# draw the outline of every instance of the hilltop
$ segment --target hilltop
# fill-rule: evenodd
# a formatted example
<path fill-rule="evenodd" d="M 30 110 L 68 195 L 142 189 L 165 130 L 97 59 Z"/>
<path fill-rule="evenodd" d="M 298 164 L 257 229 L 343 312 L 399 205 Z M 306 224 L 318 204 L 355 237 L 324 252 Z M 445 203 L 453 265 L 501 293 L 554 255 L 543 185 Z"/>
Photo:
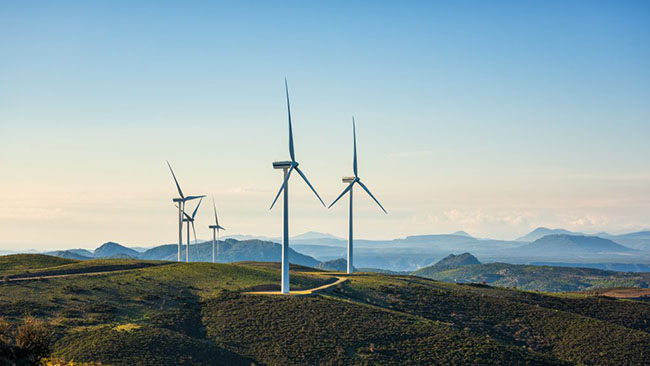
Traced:
<path fill-rule="evenodd" d="M 431 266 L 423 268 L 414 272 L 415 275 L 421 275 L 425 276 L 429 273 L 435 273 L 443 271 L 450 269 L 468 265 L 480 264 L 479 260 L 475 257 L 469 253 L 463 253 L 459 255 L 451 254 Z"/>
<path fill-rule="evenodd" d="M 316 267 L 318 269 L 328 270 L 335 271 L 343 272 L 347 271 L 347 260 L 343 258 L 339 258 L 339 259 L 332 260 L 319 263 Z"/>
<path fill-rule="evenodd" d="M 148 267 L 134 268 L 148 263 L 129 260 L 101 260 L 79 261 L 49 257 L 36 257 L 23 256 L 4 259 L 4 267 L 14 271 L 54 271 L 73 267 L 78 271 L 113 264 L 115 272 L 87 277 L 80 272 L 71 277 L 23 282 L 0 282 L 0 314 L 12 324 L 20 322 L 26 310 L 54 326 L 53 356 L 62 359 L 116 365 L 152 364 L 237 365 L 335 364 L 358 365 L 502 364 L 523 365 L 602 364 L 643 364 L 649 358 L 650 340 L 650 304 L 631 300 L 624 301 L 588 294 L 554 296 L 486 286 L 444 283 L 417 277 L 363 273 L 347 276 L 348 281 L 310 297 L 244 295 L 246 290 L 278 285 L 279 279 L 278 265 L 253 263 L 229 264 L 152 262 Z M 329 273 L 292 265 L 292 288 L 311 288 L 334 281 Z M 28 268 L 31 262 L 39 268 Z"/>

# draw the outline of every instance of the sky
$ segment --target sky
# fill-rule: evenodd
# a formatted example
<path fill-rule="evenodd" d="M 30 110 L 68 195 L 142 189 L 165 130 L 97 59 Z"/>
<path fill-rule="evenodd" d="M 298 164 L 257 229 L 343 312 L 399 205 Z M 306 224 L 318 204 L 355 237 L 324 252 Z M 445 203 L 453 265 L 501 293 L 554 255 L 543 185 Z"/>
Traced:
<path fill-rule="evenodd" d="M 624 232 L 650 228 L 650 4 L 646 1 L 401 1 L 256 2 L 170 1 L 0 2 L 0 250 L 93 248 L 108 240 L 137 247 L 177 242 L 177 213 L 170 199 L 178 195 L 165 161 L 171 161 L 185 194 L 213 195 L 227 234 L 281 236 L 282 206 L 268 209 L 283 179 L 270 163 L 288 159 L 288 137 L 283 78 L 289 81 L 297 161 L 328 204 L 345 188 L 340 177 L 352 174 L 352 115 L 356 117 L 360 176 L 388 211 L 386 216 L 362 191 L 355 190 L 355 235 L 360 238 L 381 239 L 464 230 L 477 237 L 513 239 L 541 226 L 588 232 Z M 290 234 L 318 231 L 345 237 L 347 230 L 347 199 L 327 211 L 296 176 L 290 183 Z M 196 222 L 198 238 L 211 239 L 211 200 L 200 207 Z"/>

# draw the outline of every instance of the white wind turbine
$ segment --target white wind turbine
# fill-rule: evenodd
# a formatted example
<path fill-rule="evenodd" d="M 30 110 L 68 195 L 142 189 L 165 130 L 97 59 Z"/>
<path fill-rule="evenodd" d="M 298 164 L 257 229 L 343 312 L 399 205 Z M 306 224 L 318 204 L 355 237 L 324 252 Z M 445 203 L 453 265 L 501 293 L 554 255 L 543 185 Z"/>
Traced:
<path fill-rule="evenodd" d="M 174 198 L 173 201 L 176 205 L 178 209 L 179 218 L 179 239 L 178 246 L 177 261 L 181 263 L 182 234 L 183 222 L 183 217 L 185 206 L 185 202 L 188 201 L 205 197 L 204 195 L 196 196 L 184 196 L 177 179 L 176 178 L 173 170 L 169 162 L 167 160 L 167 164 L 170 170 L 176 185 L 180 198 Z M 189 245 L 189 238 L 188 243 Z"/>
<path fill-rule="evenodd" d="M 284 173 L 284 178 L 283 183 L 270 208 L 271 210 L 282 192 L 283 194 L 283 226 L 281 272 L 281 292 L 287 295 L 290 291 L 289 278 L 289 250 L 288 203 L 288 182 L 292 172 L 297 171 L 298 173 L 324 206 L 324 202 L 310 183 L 305 175 L 298 167 L 299 164 L 295 158 L 292 129 L 290 105 L 289 100 L 288 85 L 285 78 L 285 88 L 287 104 L 289 128 L 289 150 L 291 161 L 281 161 L 273 163 L 274 169 L 282 169 Z"/>
<path fill-rule="evenodd" d="M 387 214 L 387 212 L 366 186 L 361 181 L 358 175 L 356 140 L 356 130 L 354 118 L 352 118 L 353 124 L 353 139 L 354 143 L 353 164 L 354 177 L 343 177 L 342 181 L 349 184 L 328 208 L 332 207 L 339 199 L 349 192 L 349 234 L 347 252 L 347 273 L 352 274 L 354 270 L 353 263 L 353 187 L 355 183 L 360 185 L 362 189 L 366 191 L 371 198 L 376 202 L 383 211 Z"/>
<path fill-rule="evenodd" d="M 188 223 L 187 226 L 187 239 L 186 258 L 186 262 L 190 263 L 189 262 L 190 242 L 190 225 L 191 225 L 195 240 L 195 245 L 197 241 L 197 240 L 194 223 L 195 217 L 200 205 L 202 201 L 202 197 L 198 203 L 190 217 L 184 210 L 183 213 L 185 217 L 183 221 Z"/>
<path fill-rule="evenodd" d="M 215 225 L 209 225 L 209 228 L 213 230 L 213 235 L 212 258 L 212 263 L 215 263 L 216 259 L 216 256 L 218 256 L 218 246 L 219 234 L 219 230 L 226 230 L 226 229 L 219 225 L 216 207 L 216 205 L 214 201 L 214 197 L 212 197 L 213 203 L 214 212 L 215 220 Z"/>

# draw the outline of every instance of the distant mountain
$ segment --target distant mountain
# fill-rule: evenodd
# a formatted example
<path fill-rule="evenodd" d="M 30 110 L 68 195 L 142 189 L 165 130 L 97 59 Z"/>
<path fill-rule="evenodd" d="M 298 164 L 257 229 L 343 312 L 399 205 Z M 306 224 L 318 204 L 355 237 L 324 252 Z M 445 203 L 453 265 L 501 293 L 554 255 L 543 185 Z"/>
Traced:
<path fill-rule="evenodd" d="M 265 241 L 280 242 L 282 238 L 278 237 L 270 237 L 258 235 L 236 234 L 232 235 L 227 235 L 221 238 L 226 239 L 234 239 L 239 241 L 252 240 L 260 240 Z"/>
<path fill-rule="evenodd" d="M 334 243 L 345 240 L 337 237 L 331 234 L 313 231 L 309 231 L 298 235 L 290 237 L 290 239 L 293 243 L 310 244 L 317 244 Z M 237 234 L 233 235 L 224 236 L 224 239 L 233 239 L 241 241 L 250 240 L 257 240 L 275 242 L 280 243 L 283 239 L 280 237 L 272 237 L 256 235 Z"/>
<path fill-rule="evenodd" d="M 290 239 L 297 240 L 301 240 L 322 239 L 331 239 L 344 240 L 333 235 L 326 233 L 317 232 L 313 231 L 310 231 L 293 237 Z"/>
<path fill-rule="evenodd" d="M 94 257 L 94 253 L 88 250 L 84 249 L 68 249 L 67 252 L 71 252 L 84 257 L 88 257 L 90 258 Z"/>
<path fill-rule="evenodd" d="M 517 252 L 524 253 L 531 255 L 556 256 L 561 255 L 565 256 L 575 254 L 619 253 L 633 251 L 631 249 L 616 243 L 611 240 L 593 236 L 558 234 L 544 236 L 529 244 L 517 249 Z"/>
<path fill-rule="evenodd" d="M 650 230 L 646 231 L 643 231 L 635 232 L 624 234 L 611 236 L 611 237 L 619 239 L 650 239 Z"/>
<path fill-rule="evenodd" d="M 140 253 L 132 249 L 113 242 L 108 242 L 95 249 L 94 254 L 94 258 L 110 258 L 119 255 L 126 255 L 131 257 L 138 258 Z"/>
<path fill-rule="evenodd" d="M 564 229 L 551 229 L 543 227 L 539 227 L 528 234 L 517 239 L 515 241 L 532 242 L 545 236 L 556 234 L 578 235 L 582 235 L 582 233 L 574 232 L 569 231 Z"/>
<path fill-rule="evenodd" d="M 407 236 L 403 241 L 411 243 L 433 242 L 446 243 L 444 244 L 455 243 L 464 243 L 478 240 L 468 235 L 459 235 L 455 233 L 453 234 L 439 234 L 425 235 Z"/>
<path fill-rule="evenodd" d="M 463 253 L 459 255 L 451 254 L 431 266 L 425 267 L 412 273 L 420 276 L 426 276 L 430 274 L 464 266 L 480 264 L 479 260 L 475 257 L 469 253 Z"/>
<path fill-rule="evenodd" d="M 91 256 L 84 256 L 80 254 L 78 254 L 77 250 L 62 250 L 58 251 L 54 251 L 45 253 L 47 255 L 63 258 L 79 260 L 87 260 L 92 259 L 92 254 L 93 253 L 88 252 Z"/>
<path fill-rule="evenodd" d="M 471 235 L 466 232 L 461 230 L 462 231 L 457 231 L 451 234 L 451 235 L 462 236 L 473 238 Z"/>
<path fill-rule="evenodd" d="M 619 235 L 608 235 L 603 237 L 610 239 L 620 244 L 634 249 L 650 251 L 650 231 L 639 231 L 641 232 L 636 232 Z"/>
<path fill-rule="evenodd" d="M 347 271 L 347 260 L 343 258 L 339 258 L 339 259 L 332 260 L 324 262 L 322 262 L 315 267 L 319 269 L 320 269 L 336 271 L 343 272 Z"/>

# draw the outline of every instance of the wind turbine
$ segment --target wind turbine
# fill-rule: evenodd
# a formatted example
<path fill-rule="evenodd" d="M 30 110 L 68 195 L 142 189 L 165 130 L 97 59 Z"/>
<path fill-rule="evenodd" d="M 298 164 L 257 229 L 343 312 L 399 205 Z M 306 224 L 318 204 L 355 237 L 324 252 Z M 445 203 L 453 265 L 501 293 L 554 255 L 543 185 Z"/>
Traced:
<path fill-rule="evenodd" d="M 215 259 L 218 254 L 217 245 L 218 247 L 219 234 L 219 230 L 226 230 L 226 229 L 219 225 L 218 219 L 215 202 L 214 201 L 214 197 L 212 197 L 213 203 L 214 212 L 215 220 L 215 225 L 209 225 L 209 228 L 213 230 L 213 235 L 212 258 L 212 263 L 215 263 Z"/>
<path fill-rule="evenodd" d="M 274 169 L 282 169 L 284 174 L 283 183 L 270 208 L 272 209 L 282 192 L 283 194 L 283 229 L 281 270 L 281 292 L 287 295 L 290 291 L 289 278 L 289 250 L 288 203 L 288 181 L 292 173 L 295 169 L 323 205 L 325 206 L 324 202 L 310 183 L 305 175 L 298 166 L 299 164 L 295 158 L 292 129 L 290 106 L 287 80 L 285 78 L 285 88 L 287 104 L 289 131 L 289 152 L 291 160 L 275 162 L 273 164 Z"/>
<path fill-rule="evenodd" d="M 195 245 L 197 241 L 196 234 L 194 224 L 195 217 L 199 207 L 202 201 L 202 197 L 198 203 L 193 212 L 191 216 L 187 214 L 187 213 L 183 211 L 183 213 L 185 217 L 183 220 L 184 222 L 188 222 L 187 229 L 187 239 L 186 262 L 190 263 L 189 262 L 189 258 L 190 240 L 190 225 L 191 225 L 195 240 Z"/>
<path fill-rule="evenodd" d="M 358 175 L 356 139 L 356 130 L 354 117 L 352 117 L 353 127 L 354 154 L 353 157 L 353 167 L 354 177 L 343 177 L 342 180 L 344 183 L 348 183 L 348 185 L 343 191 L 328 208 L 332 207 L 339 199 L 349 192 L 349 234 L 347 252 L 347 273 L 352 274 L 354 270 L 353 263 L 353 188 L 354 184 L 359 184 L 363 190 L 365 190 L 370 197 L 376 202 L 383 211 L 387 214 L 386 210 L 384 208 L 360 179 Z"/>
<path fill-rule="evenodd" d="M 180 198 L 173 198 L 173 202 L 175 203 L 178 208 L 179 218 L 179 241 L 178 246 L 177 261 L 181 263 L 182 234 L 183 222 L 183 217 L 185 205 L 185 202 L 188 201 L 205 197 L 204 195 L 196 196 L 184 196 L 177 179 L 169 162 L 167 160 L 167 164 L 170 170 L 176 185 Z M 189 238 L 188 241 L 189 244 Z"/>

